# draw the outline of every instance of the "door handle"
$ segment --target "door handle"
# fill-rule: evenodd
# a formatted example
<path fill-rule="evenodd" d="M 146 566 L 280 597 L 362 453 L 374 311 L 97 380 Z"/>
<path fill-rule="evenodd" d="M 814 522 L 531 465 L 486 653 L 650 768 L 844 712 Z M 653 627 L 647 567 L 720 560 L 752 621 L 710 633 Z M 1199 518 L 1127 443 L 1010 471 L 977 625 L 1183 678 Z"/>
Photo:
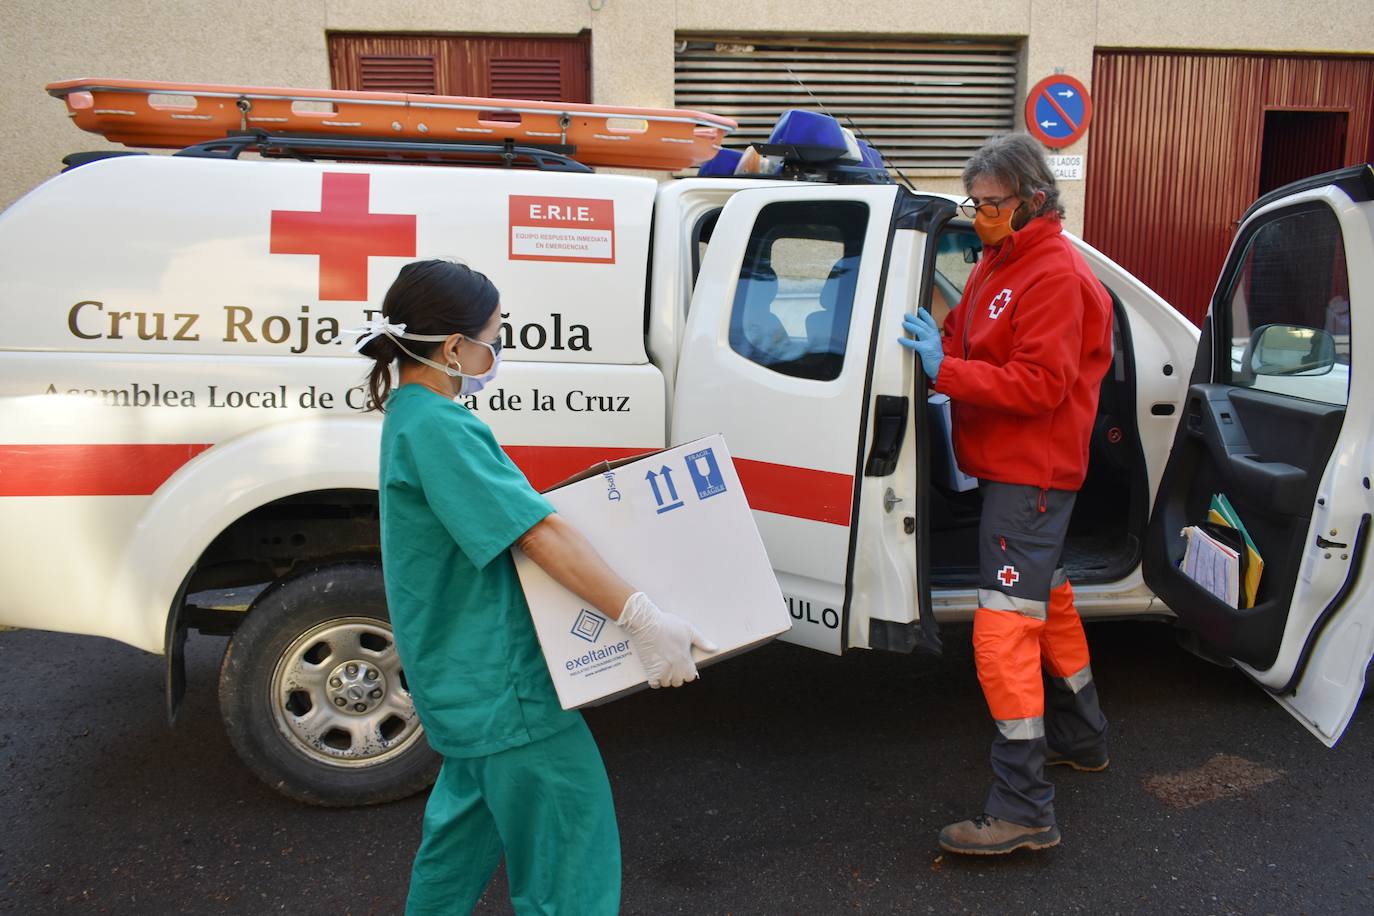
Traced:
<path fill-rule="evenodd" d="M 905 432 L 910 402 L 906 396 L 879 395 L 876 399 L 874 414 L 874 432 L 872 446 L 865 466 L 864 475 L 870 477 L 888 476 L 895 472 Z"/>
<path fill-rule="evenodd" d="M 1199 435 L 1204 433 L 1202 400 L 1195 397 L 1188 400 L 1185 415 L 1185 423 L 1190 434 Z"/>

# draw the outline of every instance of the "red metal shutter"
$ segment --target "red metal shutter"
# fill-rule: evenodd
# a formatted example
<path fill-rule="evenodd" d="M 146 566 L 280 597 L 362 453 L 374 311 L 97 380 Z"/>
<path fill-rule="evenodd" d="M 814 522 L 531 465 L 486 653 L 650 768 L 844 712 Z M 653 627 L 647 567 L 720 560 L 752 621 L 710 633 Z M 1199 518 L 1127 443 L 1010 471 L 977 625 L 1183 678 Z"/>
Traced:
<path fill-rule="evenodd" d="M 452 47 L 448 40 L 441 37 L 365 35 L 332 35 L 328 38 L 332 88 L 354 90 L 404 92 L 427 94 L 457 94 L 447 76 L 451 66 Z"/>
<path fill-rule="evenodd" d="M 558 58 L 522 58 L 494 57 L 489 60 L 489 88 L 492 97 L 502 98 L 557 101 L 564 100 L 562 75 L 562 61 Z"/>
<path fill-rule="evenodd" d="M 437 62 L 435 56 L 360 55 L 360 88 L 369 91 L 378 91 L 427 94 L 438 94 Z"/>
<path fill-rule="evenodd" d="M 470 37 L 454 39 L 459 49 L 455 52 L 456 82 L 465 87 L 464 94 L 492 97 L 575 102 L 590 102 L 589 57 L 589 42 L 586 37 L 529 39 L 523 38 Z"/>

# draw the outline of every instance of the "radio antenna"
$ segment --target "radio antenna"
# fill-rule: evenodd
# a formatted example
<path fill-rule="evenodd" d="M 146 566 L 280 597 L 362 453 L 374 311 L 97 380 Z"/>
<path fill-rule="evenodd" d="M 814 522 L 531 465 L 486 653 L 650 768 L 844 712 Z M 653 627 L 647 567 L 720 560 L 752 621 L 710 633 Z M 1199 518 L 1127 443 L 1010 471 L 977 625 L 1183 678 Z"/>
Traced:
<path fill-rule="evenodd" d="M 891 168 L 912 193 L 916 193 L 916 188 L 900 169 L 885 156 L 876 144 L 871 143 L 862 129 L 847 115 L 840 115 L 853 131 L 873 149 L 877 152 L 886 167 Z M 811 98 L 823 113 L 833 118 L 837 117 L 829 112 L 825 105 L 795 73 L 788 66 L 783 67 L 789 75 Z"/>

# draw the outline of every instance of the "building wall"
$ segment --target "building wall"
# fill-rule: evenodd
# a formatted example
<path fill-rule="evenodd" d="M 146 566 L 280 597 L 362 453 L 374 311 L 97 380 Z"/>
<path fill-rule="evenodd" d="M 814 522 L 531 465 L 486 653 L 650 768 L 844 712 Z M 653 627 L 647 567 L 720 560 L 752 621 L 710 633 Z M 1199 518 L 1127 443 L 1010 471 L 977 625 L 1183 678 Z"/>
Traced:
<path fill-rule="evenodd" d="M 322 87 L 329 83 L 326 31 L 427 32 L 570 35 L 591 31 L 593 100 L 605 103 L 670 107 L 673 100 L 673 43 L 677 34 L 822 34 L 872 37 L 965 38 L 1010 40 L 1022 43 L 1027 84 L 1062 70 L 1091 85 L 1094 47 L 1241 50 L 1304 53 L 1370 53 L 1374 48 L 1374 18 L 1364 0 L 1308 0 L 1300 7 L 1284 0 L 1143 0 L 887 0 L 836 4 L 831 0 L 587 0 L 462 0 L 427 5 L 408 0 L 242 0 L 229 4 L 184 0 L 71 0 L 60 6 L 38 0 L 7 0 L 0 37 L 0 208 L 56 172 L 65 153 L 108 145 L 65 124 L 64 106 L 41 90 L 51 80 L 90 76 Z M 1072 180 L 1063 187 L 1071 229 L 1081 230 L 1085 182 Z M 956 173 L 921 175 L 920 187 L 958 191 Z M 1087 154 L 1087 137 L 1062 152 Z"/>
<path fill-rule="evenodd" d="M 327 86 L 329 76 L 321 2 L 242 0 L 227 4 L 165 2 L 159 0 L 73 0 L 63 6 L 29 0 L 5 0 L 0 31 L 0 189 L 0 208 L 61 169 L 60 159 L 69 152 L 117 147 L 67 124 L 64 103 L 47 95 L 42 87 L 54 80 L 94 76 L 238 83 Z"/>

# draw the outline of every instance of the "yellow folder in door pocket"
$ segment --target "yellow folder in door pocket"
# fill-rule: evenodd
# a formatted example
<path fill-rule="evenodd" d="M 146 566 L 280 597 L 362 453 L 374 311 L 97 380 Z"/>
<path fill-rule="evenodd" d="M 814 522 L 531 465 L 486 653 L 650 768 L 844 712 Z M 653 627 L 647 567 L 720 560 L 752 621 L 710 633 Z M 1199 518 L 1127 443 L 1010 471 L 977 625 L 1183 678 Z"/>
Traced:
<path fill-rule="evenodd" d="M 1231 527 L 1240 533 L 1246 545 L 1247 560 L 1242 588 L 1242 607 L 1254 607 L 1258 589 L 1264 566 L 1262 557 L 1235 509 L 1224 494 L 1215 494 L 1212 498 L 1208 516 L 1209 521 Z"/>

